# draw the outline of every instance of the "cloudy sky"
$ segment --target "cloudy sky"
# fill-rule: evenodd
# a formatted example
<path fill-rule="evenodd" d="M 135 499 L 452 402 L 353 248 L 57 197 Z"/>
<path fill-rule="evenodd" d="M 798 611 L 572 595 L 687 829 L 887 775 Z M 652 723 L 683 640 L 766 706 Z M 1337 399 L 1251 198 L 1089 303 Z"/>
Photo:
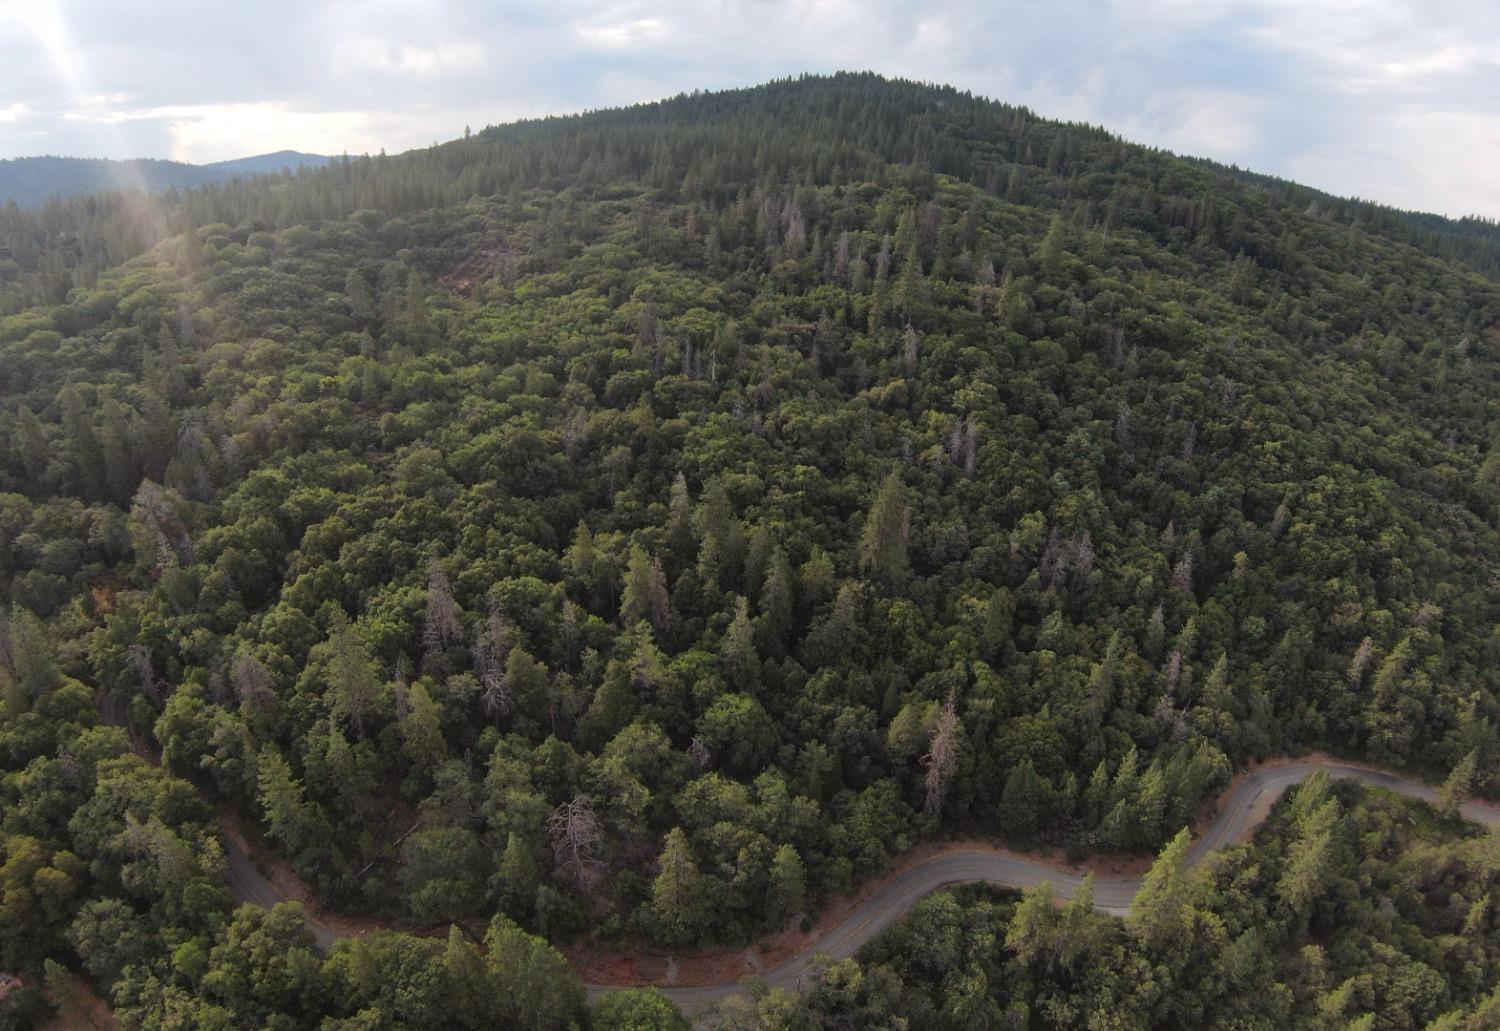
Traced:
<path fill-rule="evenodd" d="M 593 0 L 491 3 L 281 0 L 220 4 L 183 0 L 0 0 L 0 158 L 45 153 L 209 161 L 287 148 L 318 152 L 399 151 L 514 118 L 649 100 L 691 89 L 746 85 L 798 72 L 861 69 L 944 83 L 1031 107 L 1042 115 L 1103 125 L 1131 140 L 1229 161 L 1331 190 L 1412 208 L 1500 217 L 1500 4 L 1489 0 L 687 0 L 612 3 Z"/>

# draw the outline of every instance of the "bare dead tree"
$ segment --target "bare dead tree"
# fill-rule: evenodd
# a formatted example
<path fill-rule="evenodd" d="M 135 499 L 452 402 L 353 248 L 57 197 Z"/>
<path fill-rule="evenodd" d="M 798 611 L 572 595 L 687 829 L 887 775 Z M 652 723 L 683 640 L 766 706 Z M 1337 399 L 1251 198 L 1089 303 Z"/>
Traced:
<path fill-rule="evenodd" d="M 1273 541 L 1278 539 L 1285 528 L 1290 516 L 1290 508 L 1289 501 L 1284 499 L 1280 504 L 1274 514 L 1270 527 L 1270 535 Z"/>
<path fill-rule="evenodd" d="M 1118 445 L 1126 451 L 1130 451 L 1133 443 L 1133 436 L 1131 428 L 1131 410 L 1128 402 L 1122 399 L 1117 416 L 1114 433 L 1114 437 Z"/>
<path fill-rule="evenodd" d="M 242 650 L 236 656 L 231 666 L 229 676 L 234 692 L 243 708 L 250 712 L 257 713 L 268 712 L 274 705 L 275 697 L 270 674 L 259 660 L 249 650 Z"/>
<path fill-rule="evenodd" d="M 1441 608 L 1429 599 L 1422 602 L 1417 611 L 1411 618 L 1411 623 L 1415 626 L 1424 627 L 1441 614 Z"/>
<path fill-rule="evenodd" d="M 849 267 L 851 256 L 850 237 L 847 230 L 843 230 L 838 239 L 835 251 L 833 274 L 835 279 L 842 283 L 847 283 Z"/>
<path fill-rule="evenodd" d="M 1360 685 L 1373 654 L 1374 646 L 1372 638 L 1366 636 L 1359 645 L 1351 661 L 1348 672 L 1349 685 L 1352 690 Z"/>
<path fill-rule="evenodd" d="M 217 705 L 224 706 L 234 697 L 233 690 L 222 670 L 215 669 L 209 675 L 208 687 L 210 700 Z"/>
<path fill-rule="evenodd" d="M 179 563 L 187 565 L 194 561 L 192 543 L 186 527 L 176 515 L 177 499 L 172 492 L 147 479 L 142 481 L 133 499 L 130 514 L 155 540 L 158 565 L 163 569 L 172 568 Z"/>
<path fill-rule="evenodd" d="M 159 705 L 164 701 L 166 683 L 157 677 L 149 651 L 143 644 L 136 643 L 129 646 L 126 651 L 127 662 L 135 672 L 139 680 L 141 688 Z"/>
<path fill-rule="evenodd" d="M 570 462 L 577 462 L 582 455 L 582 451 L 588 440 L 588 413 L 583 407 L 577 407 L 563 427 L 561 436 L 564 452 Z"/>
<path fill-rule="evenodd" d="M 670 602 L 666 578 L 660 556 L 653 557 L 648 608 L 649 619 L 653 627 L 659 632 L 664 631 L 669 627 L 671 619 Z"/>
<path fill-rule="evenodd" d="M 1192 573 L 1193 565 L 1191 553 L 1187 553 L 1179 560 L 1172 572 L 1172 580 L 1174 587 L 1186 591 L 1192 591 Z"/>
<path fill-rule="evenodd" d="M 1038 574 L 1054 588 L 1061 587 L 1065 580 L 1067 571 L 1066 567 L 1065 546 L 1058 527 L 1054 524 L 1050 530 L 1047 544 L 1038 563 Z"/>
<path fill-rule="evenodd" d="M 57 770 L 64 783 L 75 787 L 81 782 L 84 771 L 83 765 L 67 747 L 59 747 L 57 761 Z"/>
<path fill-rule="evenodd" d="M 8 611 L 0 606 L 0 666 L 14 670 L 14 657 L 10 626 L 10 619 Z"/>
<path fill-rule="evenodd" d="M 914 376 L 917 370 L 919 357 L 919 337 L 914 327 L 909 322 L 905 328 L 902 353 L 902 366 L 903 374 L 908 378 Z"/>
<path fill-rule="evenodd" d="M 980 428 L 978 423 L 971 417 L 966 421 L 963 460 L 963 465 L 966 478 L 973 479 L 977 473 L 977 455 L 980 439 Z"/>
<path fill-rule="evenodd" d="M 694 774 L 700 774 L 708 768 L 712 760 L 711 752 L 698 736 L 692 738 L 688 749 L 688 753 Z"/>
<path fill-rule="evenodd" d="M 1170 520 L 1160 536 L 1160 546 L 1167 561 L 1171 562 L 1174 558 L 1179 538 L 1175 524 L 1175 520 Z"/>
<path fill-rule="evenodd" d="M 935 814 L 940 811 L 956 765 L 956 743 L 959 723 L 954 696 L 950 693 L 935 721 L 928 753 L 922 758 L 922 764 L 926 769 L 925 782 L 926 794 L 924 809 L 928 814 Z"/>
<path fill-rule="evenodd" d="M 463 630 L 449 580 L 446 574 L 435 560 L 429 568 L 427 599 L 423 635 L 424 644 L 429 654 L 439 653 L 449 645 L 462 640 Z"/>
<path fill-rule="evenodd" d="M 562 637 L 567 657 L 570 663 L 577 661 L 581 639 L 578 623 L 578 607 L 570 600 L 564 598 L 562 614 Z"/>
<path fill-rule="evenodd" d="M 783 240 L 785 249 L 789 257 L 800 258 L 805 248 L 807 239 L 805 220 L 800 207 L 793 198 L 789 197 L 782 213 L 782 221 L 784 228 Z"/>
<path fill-rule="evenodd" d="M 577 796 L 569 802 L 557 807 L 548 818 L 548 831 L 557 871 L 572 880 L 580 890 L 586 891 L 600 880 L 603 865 L 596 855 L 602 839 L 602 828 L 589 800 L 584 796 Z"/>
<path fill-rule="evenodd" d="M 508 681 L 506 666 L 511 641 L 510 628 L 496 606 L 492 607 L 487 617 L 478 624 L 475 635 L 475 644 L 472 654 L 474 667 L 481 685 L 481 704 L 488 718 L 497 720 L 511 711 L 514 706 L 513 694 Z"/>
<path fill-rule="evenodd" d="M 882 279 L 888 276 L 891 262 L 891 235 L 887 233 L 883 236 L 881 245 L 876 258 L 876 277 Z"/>
<path fill-rule="evenodd" d="M 1183 664 L 1183 657 L 1181 649 L 1174 648 L 1171 653 L 1164 669 L 1164 674 L 1166 686 L 1166 694 L 1169 698 L 1175 690 L 1182 672 Z"/>

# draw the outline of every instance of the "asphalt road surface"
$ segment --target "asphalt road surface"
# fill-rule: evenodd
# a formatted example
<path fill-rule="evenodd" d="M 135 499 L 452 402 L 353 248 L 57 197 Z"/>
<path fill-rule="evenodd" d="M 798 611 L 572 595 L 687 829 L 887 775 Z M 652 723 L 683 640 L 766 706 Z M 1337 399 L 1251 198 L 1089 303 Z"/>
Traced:
<path fill-rule="evenodd" d="M 987 852 L 977 849 L 938 856 L 906 871 L 862 903 L 809 949 L 759 976 L 771 986 L 796 989 L 808 978 L 817 955 L 844 960 L 899 918 L 920 899 L 938 889 L 962 883 L 985 882 L 1023 889 L 1049 880 L 1059 898 L 1070 898 L 1083 878 L 1079 874 L 1000 852 Z M 1218 815 L 1188 852 L 1187 865 L 1197 864 L 1209 853 L 1241 839 L 1264 819 L 1272 803 L 1288 789 L 1319 769 L 1336 779 L 1351 779 L 1431 803 L 1438 793 L 1429 786 L 1388 773 L 1321 759 L 1309 759 L 1247 772 L 1221 800 Z M 224 835 L 231 890 L 239 900 L 267 907 L 284 900 L 233 839 Z M 1095 877 L 1094 904 L 1100 911 L 1123 916 L 1142 882 L 1139 877 Z M 661 986 L 662 991 L 686 1011 L 693 1011 L 739 991 L 738 981 L 698 987 Z M 1493 830 L 1500 829 L 1500 808 L 1468 801 L 1462 805 L 1463 817 Z M 339 935 L 310 918 L 308 923 L 321 949 L 329 949 Z M 100 708 L 107 723 L 125 725 L 124 705 L 105 701 Z M 610 986 L 589 985 L 591 998 L 614 989 Z"/>

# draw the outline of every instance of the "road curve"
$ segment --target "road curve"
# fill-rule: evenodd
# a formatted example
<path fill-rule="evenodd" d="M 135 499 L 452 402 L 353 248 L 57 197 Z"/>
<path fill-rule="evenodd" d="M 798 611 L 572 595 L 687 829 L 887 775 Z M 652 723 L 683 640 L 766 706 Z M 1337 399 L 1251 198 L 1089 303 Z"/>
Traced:
<path fill-rule="evenodd" d="M 956 884 L 986 882 L 1020 889 L 1050 881 L 1059 898 L 1071 898 L 1084 875 L 1004 852 L 977 847 L 961 852 L 942 854 L 902 872 L 857 906 L 837 925 L 806 950 L 759 976 L 773 987 L 798 988 L 807 980 L 817 956 L 838 960 L 847 958 L 931 892 Z M 1263 820 L 1275 799 L 1310 774 L 1322 769 L 1332 778 L 1352 780 L 1429 802 L 1437 800 L 1435 788 L 1386 772 L 1331 759 L 1309 758 L 1260 768 L 1244 773 L 1220 799 L 1217 816 L 1190 849 L 1185 863 L 1195 865 L 1211 852 L 1238 841 Z M 229 886 L 237 899 L 266 907 L 284 900 L 231 835 L 222 835 L 228 863 Z M 1094 877 L 1094 906 L 1105 913 L 1124 915 L 1141 884 L 1140 877 Z M 661 986 L 661 990 L 684 1010 L 691 1011 L 720 1000 L 740 990 L 737 981 L 696 987 Z M 1500 808 L 1470 800 L 1461 806 L 1464 818 L 1493 830 L 1500 829 Z M 329 950 L 340 935 L 309 917 L 307 923 L 321 949 Z M 107 723 L 124 726 L 123 706 L 100 704 Z M 590 998 L 615 990 L 615 986 L 588 985 Z"/>

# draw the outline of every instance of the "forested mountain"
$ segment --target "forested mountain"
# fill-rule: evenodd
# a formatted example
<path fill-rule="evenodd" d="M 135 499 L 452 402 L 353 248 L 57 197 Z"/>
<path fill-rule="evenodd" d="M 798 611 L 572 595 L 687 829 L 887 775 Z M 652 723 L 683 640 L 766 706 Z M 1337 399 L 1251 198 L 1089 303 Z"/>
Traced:
<path fill-rule="evenodd" d="M 315 168 L 324 166 L 334 159 L 330 157 L 291 150 L 281 150 L 259 155 L 208 163 L 201 167 L 237 174 L 277 173 L 287 170 L 295 170 L 300 167 Z"/>
<path fill-rule="evenodd" d="M 583 996 L 538 936 L 672 947 L 749 941 L 873 875 L 915 841 L 952 831 L 1083 853 L 1156 851 L 1251 759 L 1315 748 L 1500 792 L 1497 385 L 1500 307 L 1491 249 L 1462 250 L 1110 136 L 944 88 L 846 74 L 489 129 L 443 146 L 148 199 L 114 194 L 0 216 L 0 588 L 10 613 L 0 638 L 1 966 L 81 965 L 135 1027 L 568 1026 Z M 466 943 L 393 936 L 342 946 L 320 963 L 294 915 L 230 911 L 210 801 L 238 810 L 331 906 L 426 926 L 489 920 L 490 961 Z M 1202 962 L 1249 962 L 1261 933 L 1296 951 L 1343 920 L 1389 920 L 1348 864 L 1395 861 L 1352 832 L 1307 859 L 1297 919 L 1285 917 L 1246 849 L 1213 875 L 1234 933 L 1195 937 Z M 1453 860 L 1440 914 L 1379 942 L 1423 968 L 1430 1013 L 1475 1010 L 1500 973 L 1500 920 L 1483 898 L 1497 875 L 1493 855 Z M 1271 963 L 1253 975 L 1285 987 L 1284 1007 L 1246 1016 L 1156 953 L 1143 957 L 1088 921 L 1089 954 L 1160 967 L 1158 982 L 1201 1003 L 1132 1007 L 1116 1026 L 1338 1026 L 1378 1011 L 1376 988 L 1325 1007 L 1322 982 Z M 939 914 L 958 957 L 1003 952 L 1010 909 L 976 896 L 963 912 Z M 882 974 L 882 1026 L 922 1026 L 937 968 Z M 994 1005 L 1018 1026 L 1078 1027 L 1075 1012 L 1017 989 Z M 91 692 L 123 708 L 158 769 L 96 717 Z M 426 1017 L 401 1016 L 404 979 L 421 980 Z M 1020 957 L 1006 975 L 1031 984 L 1044 962 Z M 1468 944 L 1459 973 L 1443 959 L 1460 932 Z M 499 982 L 483 996 L 439 986 Z"/>
<path fill-rule="evenodd" d="M 0 160 L 0 206 L 12 201 L 23 208 L 36 209 L 55 199 L 120 190 L 136 190 L 152 193 L 224 183 L 237 176 L 293 170 L 300 166 L 315 167 L 328 163 L 328 157 L 281 150 L 274 153 L 201 165 L 158 159 L 121 160 L 46 156 Z"/>

